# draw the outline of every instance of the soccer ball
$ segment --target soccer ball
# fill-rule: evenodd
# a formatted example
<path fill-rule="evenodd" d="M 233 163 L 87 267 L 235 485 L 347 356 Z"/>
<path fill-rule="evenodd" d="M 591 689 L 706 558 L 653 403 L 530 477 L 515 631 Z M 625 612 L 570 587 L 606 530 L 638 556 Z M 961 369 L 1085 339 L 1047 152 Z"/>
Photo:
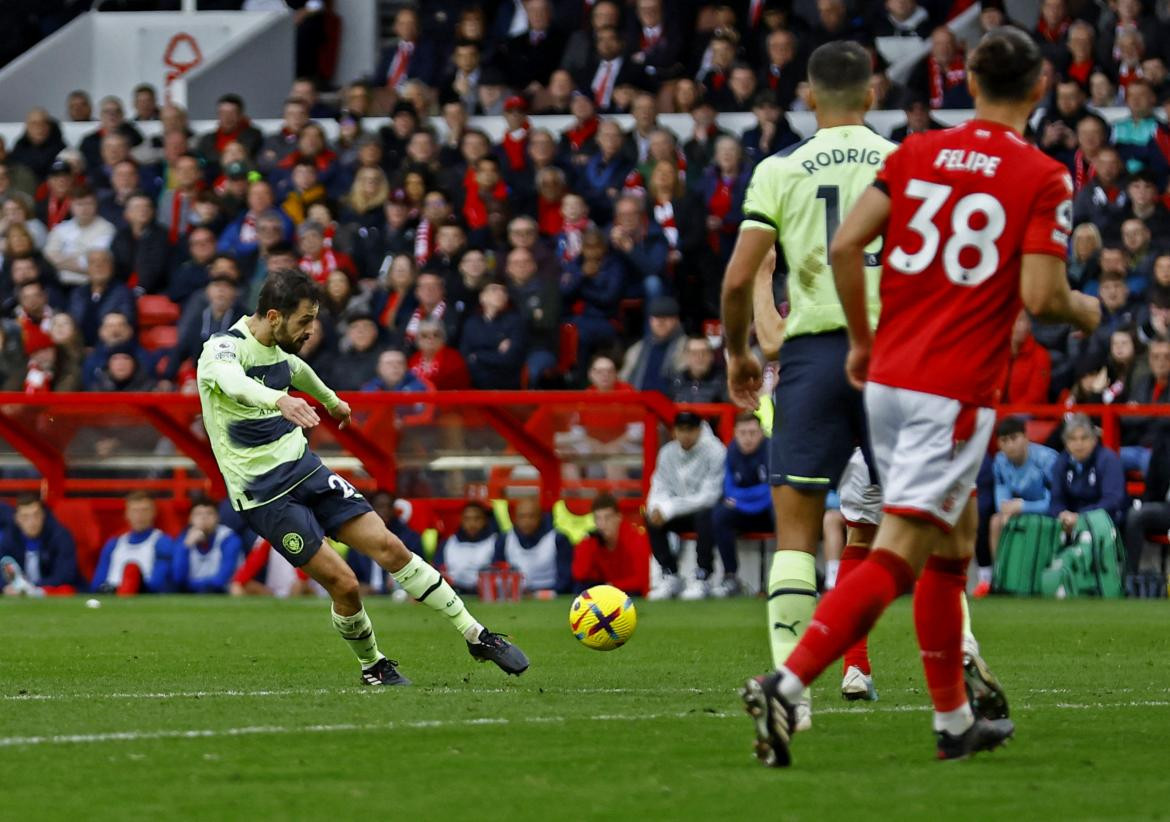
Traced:
<path fill-rule="evenodd" d="M 612 650 L 625 644 L 634 633 L 637 617 L 635 608 L 630 597 L 618 588 L 608 585 L 597 585 L 586 590 L 573 600 L 569 614 L 569 625 L 575 638 L 589 648 L 605 651 Z"/>

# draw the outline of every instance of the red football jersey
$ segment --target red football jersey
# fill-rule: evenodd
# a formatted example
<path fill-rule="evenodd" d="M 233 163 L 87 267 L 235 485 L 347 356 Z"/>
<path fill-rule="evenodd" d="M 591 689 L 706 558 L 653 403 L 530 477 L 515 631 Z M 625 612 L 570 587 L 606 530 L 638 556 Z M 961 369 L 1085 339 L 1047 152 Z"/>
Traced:
<path fill-rule="evenodd" d="M 958 127 L 910 136 L 886 161 L 874 182 L 890 196 L 891 210 L 884 240 L 884 259 L 880 291 L 882 306 L 868 378 L 882 384 L 953 398 L 969 404 L 990 406 L 1009 357 L 1011 328 L 1022 304 L 1019 296 L 1021 256 L 1031 252 L 1065 258 L 1071 225 L 1073 185 L 1066 167 L 1030 145 L 1007 126 L 975 119 Z"/>

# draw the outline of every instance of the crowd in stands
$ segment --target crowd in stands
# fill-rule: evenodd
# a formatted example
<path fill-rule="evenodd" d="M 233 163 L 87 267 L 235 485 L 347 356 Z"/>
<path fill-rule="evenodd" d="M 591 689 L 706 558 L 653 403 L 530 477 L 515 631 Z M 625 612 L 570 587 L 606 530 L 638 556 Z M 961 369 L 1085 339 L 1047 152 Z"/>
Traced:
<path fill-rule="evenodd" d="M 691 401 L 724 400 L 718 353 L 701 341 L 717 327 L 719 282 L 737 230 L 745 187 L 756 162 L 800 140 L 783 113 L 806 108 L 803 63 L 812 48 L 830 39 L 851 38 L 874 48 L 880 106 L 905 107 L 908 122 L 894 136 L 937 127 L 931 109 L 966 106 L 962 49 L 944 22 L 966 4 L 891 0 L 883 4 L 749 2 L 742 4 L 527 0 L 509 3 L 432 2 L 397 12 L 392 43 L 371 73 L 324 97 L 312 78 L 293 83 L 278 130 L 264 134 L 250 122 L 246 101 L 229 92 L 219 98 L 214 129 L 194 134 L 181 107 L 160 103 L 150 85 L 132 89 L 130 112 L 116 96 L 93 102 L 79 90 L 66 102 L 70 120 L 98 122 L 76 147 L 65 146 L 59 124 L 43 109 L 28 111 L 23 134 L 0 154 L 0 386 L 12 390 L 183 390 L 202 342 L 254 306 L 259 283 L 274 267 L 301 266 L 323 288 L 322 321 L 305 356 L 331 384 L 350 391 L 408 385 L 431 389 L 586 386 L 591 357 L 605 352 L 632 386 Z M 1157 116 L 1170 96 L 1163 53 L 1165 24 L 1135 0 L 1098 4 L 1047 0 L 1034 31 L 1047 56 L 1054 89 L 1036 112 L 1031 135 L 1045 151 L 1067 163 L 1077 189 L 1070 271 L 1074 284 L 1100 294 L 1108 321 L 1086 340 L 1063 328 L 1020 325 L 1002 395 L 1008 402 L 1167 401 L 1166 383 L 1144 369 L 1146 346 L 1165 333 L 1170 311 L 1169 129 Z M 874 44 L 886 36 L 929 41 L 931 50 L 905 85 L 891 82 Z M 757 123 L 737 138 L 719 128 L 715 114 L 751 110 Z M 413 378 L 382 379 L 378 365 L 386 351 L 400 351 Z M 467 123 L 476 114 L 502 115 L 508 126 L 499 142 Z M 664 112 L 689 113 L 694 126 L 682 140 L 658 123 Z M 568 114 L 573 120 L 558 136 L 533 124 L 531 114 Z M 1007 21 L 1001 3 L 986 2 L 979 18 L 985 28 Z M 1098 111 L 1125 105 L 1130 115 L 1110 126 Z M 158 119 L 162 131 L 146 139 L 138 125 Z M 330 141 L 319 121 L 335 118 L 339 136 Z M 605 115 L 632 113 L 628 131 Z M 368 125 L 371 115 L 390 115 L 381 129 Z M 1125 444 L 1149 446 L 1135 429 Z"/>
<path fill-rule="evenodd" d="M 967 2 L 707 2 L 530 0 L 484 4 L 451 0 L 398 11 L 393 40 L 369 75 L 322 96 L 320 73 L 293 83 L 278 130 L 264 134 L 249 120 L 247 100 L 223 93 L 212 130 L 195 134 L 181 106 L 161 103 L 147 84 L 132 89 L 130 113 L 117 97 L 68 96 L 69 120 L 98 123 L 76 146 L 66 146 L 59 123 L 44 109 L 29 110 L 20 139 L 0 148 L 0 388 L 27 392 L 193 390 L 193 362 L 204 341 L 252 309 L 266 272 L 299 265 L 322 285 L 321 316 L 302 355 L 331 386 L 350 391 L 581 387 L 596 391 L 656 390 L 681 403 L 726 400 L 716 325 L 720 279 L 740 222 L 744 191 L 756 162 L 801 140 L 784 115 L 808 107 L 803 65 L 813 47 L 833 39 L 856 39 L 875 53 L 875 107 L 906 110 L 894 139 L 940 126 L 932 111 L 968 107 L 962 46 L 946 24 Z M 1033 116 L 1028 137 L 1067 166 L 1075 188 L 1068 275 L 1074 286 L 1100 296 L 1105 322 L 1087 337 L 1019 315 L 1000 399 L 1011 404 L 1170 403 L 1170 56 L 1167 5 L 1132 1 L 1043 0 L 1033 34 L 1043 49 L 1052 89 Z M 527 511 L 505 535 L 473 505 L 438 557 L 458 587 L 471 588 L 478 568 L 504 561 L 549 590 L 569 590 L 585 581 L 621 578 L 633 593 L 650 590 L 639 556 L 654 555 L 668 595 L 735 594 L 735 551 L 725 534 L 770 529 L 765 437 L 744 419 L 726 449 L 702 422 L 681 418 L 658 463 L 643 522 L 620 517 L 602 496 L 594 533 L 570 551 L 539 512 Z M 1092 504 L 1107 508 L 1127 530 L 1131 561 L 1143 541 L 1168 523 L 1166 429 L 1160 418 L 1126 420 L 1119 457 L 1102 447 L 1090 429 L 1045 432 L 1058 455 L 1007 445 L 985 471 L 984 521 L 998 529 L 1017 512 L 1045 509 L 1062 520 Z M 164 557 L 144 563 L 104 562 L 98 587 L 245 589 L 259 580 L 268 557 L 250 554 L 238 581 L 209 572 L 243 550 L 220 539 L 206 506 L 196 506 L 189 532 L 163 539 L 143 517 L 108 554 Z M 1 554 L 40 556 L 43 587 L 78 583 L 55 547 L 64 539 L 58 522 L 19 505 Z M 920 39 L 930 50 L 904 85 L 890 80 L 875 43 L 882 37 Z M 615 454 L 641 453 L 637 427 L 596 423 L 580 446 Z M 697 579 L 678 580 L 673 532 L 696 535 Z M 1147 504 L 1126 516 L 1125 471 L 1146 474 Z M 716 114 L 751 111 L 756 124 L 738 137 L 720 129 Z M 502 115 L 507 129 L 498 142 L 468 123 L 471 115 Z M 982 29 L 1011 22 L 1002 2 L 987 0 L 978 13 Z M 658 121 L 665 112 L 689 114 L 693 124 L 682 140 Z M 568 115 L 571 123 L 557 135 L 530 119 L 541 114 Z M 368 564 L 358 574 L 375 591 L 389 584 Z M 719 590 L 710 584 L 716 552 L 725 572 Z M 575 357 L 565 359 L 566 327 L 574 329 Z M 160 120 L 158 136 L 144 136 L 138 123 Z M 1117 105 L 1128 113 L 1113 124 L 1101 112 Z M 319 122 L 336 119 L 339 135 L 331 141 Z M 607 115 L 631 113 L 629 130 Z"/>

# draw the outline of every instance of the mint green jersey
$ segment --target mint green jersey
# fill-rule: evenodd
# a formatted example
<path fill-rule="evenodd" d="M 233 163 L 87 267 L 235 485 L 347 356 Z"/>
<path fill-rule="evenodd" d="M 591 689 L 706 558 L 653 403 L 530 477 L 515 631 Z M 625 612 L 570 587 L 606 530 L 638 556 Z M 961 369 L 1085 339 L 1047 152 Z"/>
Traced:
<path fill-rule="evenodd" d="M 332 410 L 340 400 L 302 359 L 277 347 L 261 344 L 248 328 L 246 316 L 237 321 L 228 332 L 214 335 L 205 343 L 197 367 L 197 380 L 205 427 L 218 464 L 225 480 L 235 510 L 251 509 L 284 495 L 322 466 L 319 459 L 309 450 L 303 430 L 283 417 L 275 404 L 293 387 L 310 394 Z"/>
<path fill-rule="evenodd" d="M 886 156 L 897 147 L 862 124 L 820 129 L 813 136 L 762 161 L 755 169 L 744 199 L 742 230 L 771 230 L 776 234 L 788 268 L 787 288 L 790 309 L 784 337 L 831 332 L 846 327 L 829 263 L 828 250 L 838 225 L 867 187 L 871 185 Z M 876 324 L 880 307 L 879 292 L 881 238 L 877 238 L 867 250 L 866 269 L 871 326 Z"/>

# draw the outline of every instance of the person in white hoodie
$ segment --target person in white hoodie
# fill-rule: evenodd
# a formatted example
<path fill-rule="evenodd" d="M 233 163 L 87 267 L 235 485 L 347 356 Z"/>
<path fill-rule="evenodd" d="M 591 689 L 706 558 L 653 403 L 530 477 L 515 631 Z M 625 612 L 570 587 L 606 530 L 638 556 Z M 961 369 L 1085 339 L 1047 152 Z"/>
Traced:
<path fill-rule="evenodd" d="M 709 578 L 713 572 L 714 546 L 712 512 L 721 497 L 726 448 L 696 413 L 683 411 L 676 415 L 673 427 L 674 440 L 660 449 L 645 507 L 646 524 L 652 552 L 662 571 L 662 580 L 649 594 L 648 599 L 665 599 L 680 596 L 685 599 L 703 599 L 710 593 Z M 697 537 L 697 577 L 685 587 L 678 575 L 678 560 L 669 546 L 668 533 L 694 532 Z"/>

